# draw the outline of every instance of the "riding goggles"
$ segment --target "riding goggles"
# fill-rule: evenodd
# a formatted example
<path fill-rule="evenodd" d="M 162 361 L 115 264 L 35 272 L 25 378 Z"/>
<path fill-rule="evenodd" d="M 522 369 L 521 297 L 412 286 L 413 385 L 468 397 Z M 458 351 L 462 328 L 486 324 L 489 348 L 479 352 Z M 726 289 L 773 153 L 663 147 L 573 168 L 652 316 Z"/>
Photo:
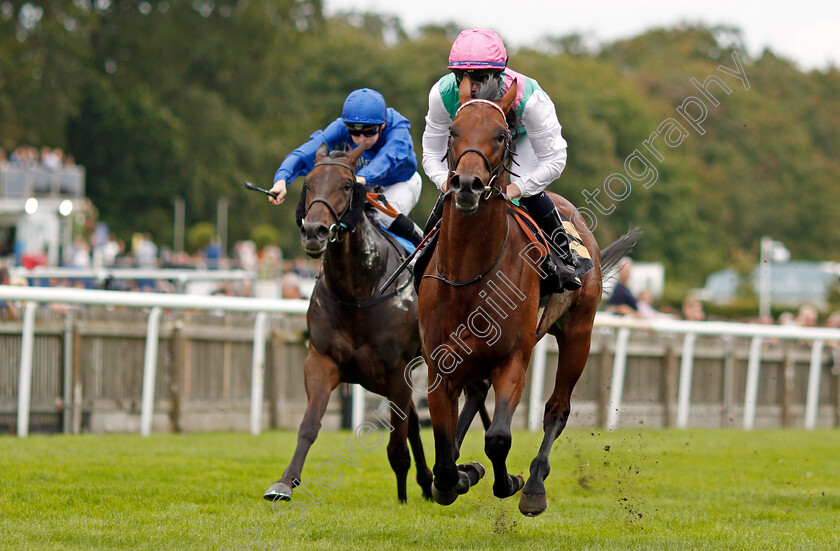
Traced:
<path fill-rule="evenodd" d="M 356 126 L 346 125 L 349 132 L 351 136 L 357 136 L 372 137 L 376 135 L 380 132 L 380 125 L 370 126 Z"/>

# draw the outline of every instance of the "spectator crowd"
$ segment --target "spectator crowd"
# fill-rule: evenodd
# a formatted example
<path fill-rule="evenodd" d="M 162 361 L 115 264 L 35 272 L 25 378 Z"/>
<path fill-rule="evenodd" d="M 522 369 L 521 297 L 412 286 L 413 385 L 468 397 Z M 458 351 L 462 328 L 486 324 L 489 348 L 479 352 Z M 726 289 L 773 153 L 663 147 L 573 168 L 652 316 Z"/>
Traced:
<path fill-rule="evenodd" d="M 29 145 L 21 145 L 14 149 L 11 154 L 7 155 L 6 150 L 0 145 L 0 166 L 7 164 L 13 167 L 32 169 L 45 169 L 49 171 L 56 171 L 67 166 L 75 166 L 75 159 L 70 155 L 66 155 L 61 148 L 51 148 L 47 146 L 43 146 L 39 149 Z"/>
<path fill-rule="evenodd" d="M 690 321 L 704 321 L 709 319 L 700 300 L 689 295 L 684 298 L 679 311 L 667 305 L 663 305 L 660 309 L 655 308 L 653 293 L 648 289 L 644 289 L 636 295 L 631 291 L 629 284 L 634 262 L 629 258 L 625 258 L 620 261 L 616 283 L 606 302 L 606 310 L 612 313 L 640 319 L 652 319 L 659 318 L 680 319 Z M 777 320 L 771 317 L 765 319 L 759 316 L 738 320 L 749 323 L 774 324 L 807 327 L 819 326 L 819 311 L 813 305 L 804 304 L 799 307 L 797 312 L 787 311 L 781 313 Z M 827 315 L 822 325 L 826 327 L 840 328 L 840 310 Z"/>

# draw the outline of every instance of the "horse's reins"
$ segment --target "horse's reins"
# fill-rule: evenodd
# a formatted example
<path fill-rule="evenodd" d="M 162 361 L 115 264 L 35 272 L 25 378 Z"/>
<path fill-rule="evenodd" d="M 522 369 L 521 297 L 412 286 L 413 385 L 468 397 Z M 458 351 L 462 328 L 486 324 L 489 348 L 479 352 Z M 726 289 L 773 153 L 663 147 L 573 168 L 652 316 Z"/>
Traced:
<path fill-rule="evenodd" d="M 489 181 L 484 188 L 483 199 L 488 199 L 494 192 L 502 196 L 504 191 L 495 185 L 503 170 L 507 169 L 509 173 L 513 174 L 507 166 L 508 160 L 512 160 L 511 135 L 507 127 L 507 121 L 503 110 L 494 102 L 482 99 L 474 99 L 462 104 L 456 112 L 455 117 L 466 107 L 475 104 L 484 104 L 492 106 L 501 114 L 506 131 L 504 153 L 496 167 L 492 167 L 490 161 L 482 151 L 476 148 L 467 148 L 462 151 L 453 164 L 451 152 L 451 134 L 447 146 L 447 150 L 443 160 L 447 160 L 450 170 L 450 177 L 455 174 L 455 170 L 465 154 L 470 152 L 477 153 L 483 160 L 491 176 Z M 423 278 L 435 279 L 455 287 L 465 286 L 481 280 L 497 266 L 501 259 L 510 233 L 509 220 L 506 216 L 506 231 L 505 238 L 495 260 L 485 271 L 466 281 L 451 281 L 442 275 L 439 266 L 439 258 L 435 250 L 435 267 L 437 274 L 422 275 Z"/>
<path fill-rule="evenodd" d="M 448 279 L 442 275 L 430 274 L 424 274 L 422 278 L 436 279 L 454 287 L 460 287 L 472 284 L 482 279 L 496 267 L 500 261 L 504 252 L 509 235 L 510 226 L 508 217 L 506 217 L 506 233 L 504 241 L 494 262 L 484 271 L 471 279 L 464 281 L 453 281 Z M 435 251 L 435 268 L 437 274 L 441 274 L 439 263 L 439 258 L 437 248 Z"/>

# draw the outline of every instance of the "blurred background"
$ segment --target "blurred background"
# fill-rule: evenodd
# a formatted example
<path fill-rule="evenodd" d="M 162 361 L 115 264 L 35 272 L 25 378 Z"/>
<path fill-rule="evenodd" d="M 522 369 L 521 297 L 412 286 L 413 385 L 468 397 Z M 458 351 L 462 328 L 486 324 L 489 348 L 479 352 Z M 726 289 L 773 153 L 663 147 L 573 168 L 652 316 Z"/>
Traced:
<path fill-rule="evenodd" d="M 361 86 L 374 88 L 411 121 L 418 159 L 429 88 L 444 74 L 450 44 L 462 27 L 494 26 L 509 44 L 510 67 L 537 79 L 554 101 L 569 147 L 569 161 L 562 178 L 549 188 L 584 206 L 584 190 L 600 189 L 611 174 L 625 171 L 625 161 L 687 97 L 700 95 L 689 79 L 703 81 L 721 65 L 733 68 L 736 53 L 750 82 L 748 91 L 734 78 L 724 77 L 733 91 L 707 110 L 703 136 L 692 130 L 679 147 L 664 149 L 654 186 L 639 185 L 607 216 L 599 215 L 595 236 L 604 245 L 634 225 L 646 233 L 634 252 L 633 292 L 651 291 L 657 309 L 677 312 L 686 296 L 703 299 L 707 312 L 726 318 L 758 316 L 762 261 L 775 267 L 766 284 L 785 309 L 814 305 L 821 320 L 840 307 L 840 159 L 840 73 L 820 29 L 830 27 L 837 8 L 808 2 L 796 9 L 748 2 L 737 7 L 715 2 L 695 8 L 696 17 L 660 2 L 641 11 L 612 1 L 572 7 L 562 3 L 525 2 L 510 15 L 501 2 L 470 11 L 436 2 L 398 8 L 383 3 L 305 0 L 200 0 L 184 1 L 84 0 L 2 1 L 0 5 L 0 256 L 8 268 L 40 266 L 136 266 L 264 269 L 269 278 L 291 271 L 306 277 L 318 268 L 295 259 L 302 255 L 291 201 L 272 208 L 263 196 L 241 189 L 245 179 L 268 188 L 283 157 L 338 116 L 346 93 Z M 412 217 L 422 225 L 438 193 L 428 181 Z"/>

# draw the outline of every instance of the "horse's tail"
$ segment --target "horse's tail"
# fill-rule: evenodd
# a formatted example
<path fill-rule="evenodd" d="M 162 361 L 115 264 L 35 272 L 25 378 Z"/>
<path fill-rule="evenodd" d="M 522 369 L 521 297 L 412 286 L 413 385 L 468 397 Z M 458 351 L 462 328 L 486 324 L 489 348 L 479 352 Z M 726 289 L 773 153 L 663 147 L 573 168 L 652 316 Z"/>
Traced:
<path fill-rule="evenodd" d="M 643 233 L 638 227 L 631 228 L 607 247 L 601 251 L 601 263 L 602 281 L 606 281 L 611 278 L 616 276 L 619 261 L 631 251 Z"/>

